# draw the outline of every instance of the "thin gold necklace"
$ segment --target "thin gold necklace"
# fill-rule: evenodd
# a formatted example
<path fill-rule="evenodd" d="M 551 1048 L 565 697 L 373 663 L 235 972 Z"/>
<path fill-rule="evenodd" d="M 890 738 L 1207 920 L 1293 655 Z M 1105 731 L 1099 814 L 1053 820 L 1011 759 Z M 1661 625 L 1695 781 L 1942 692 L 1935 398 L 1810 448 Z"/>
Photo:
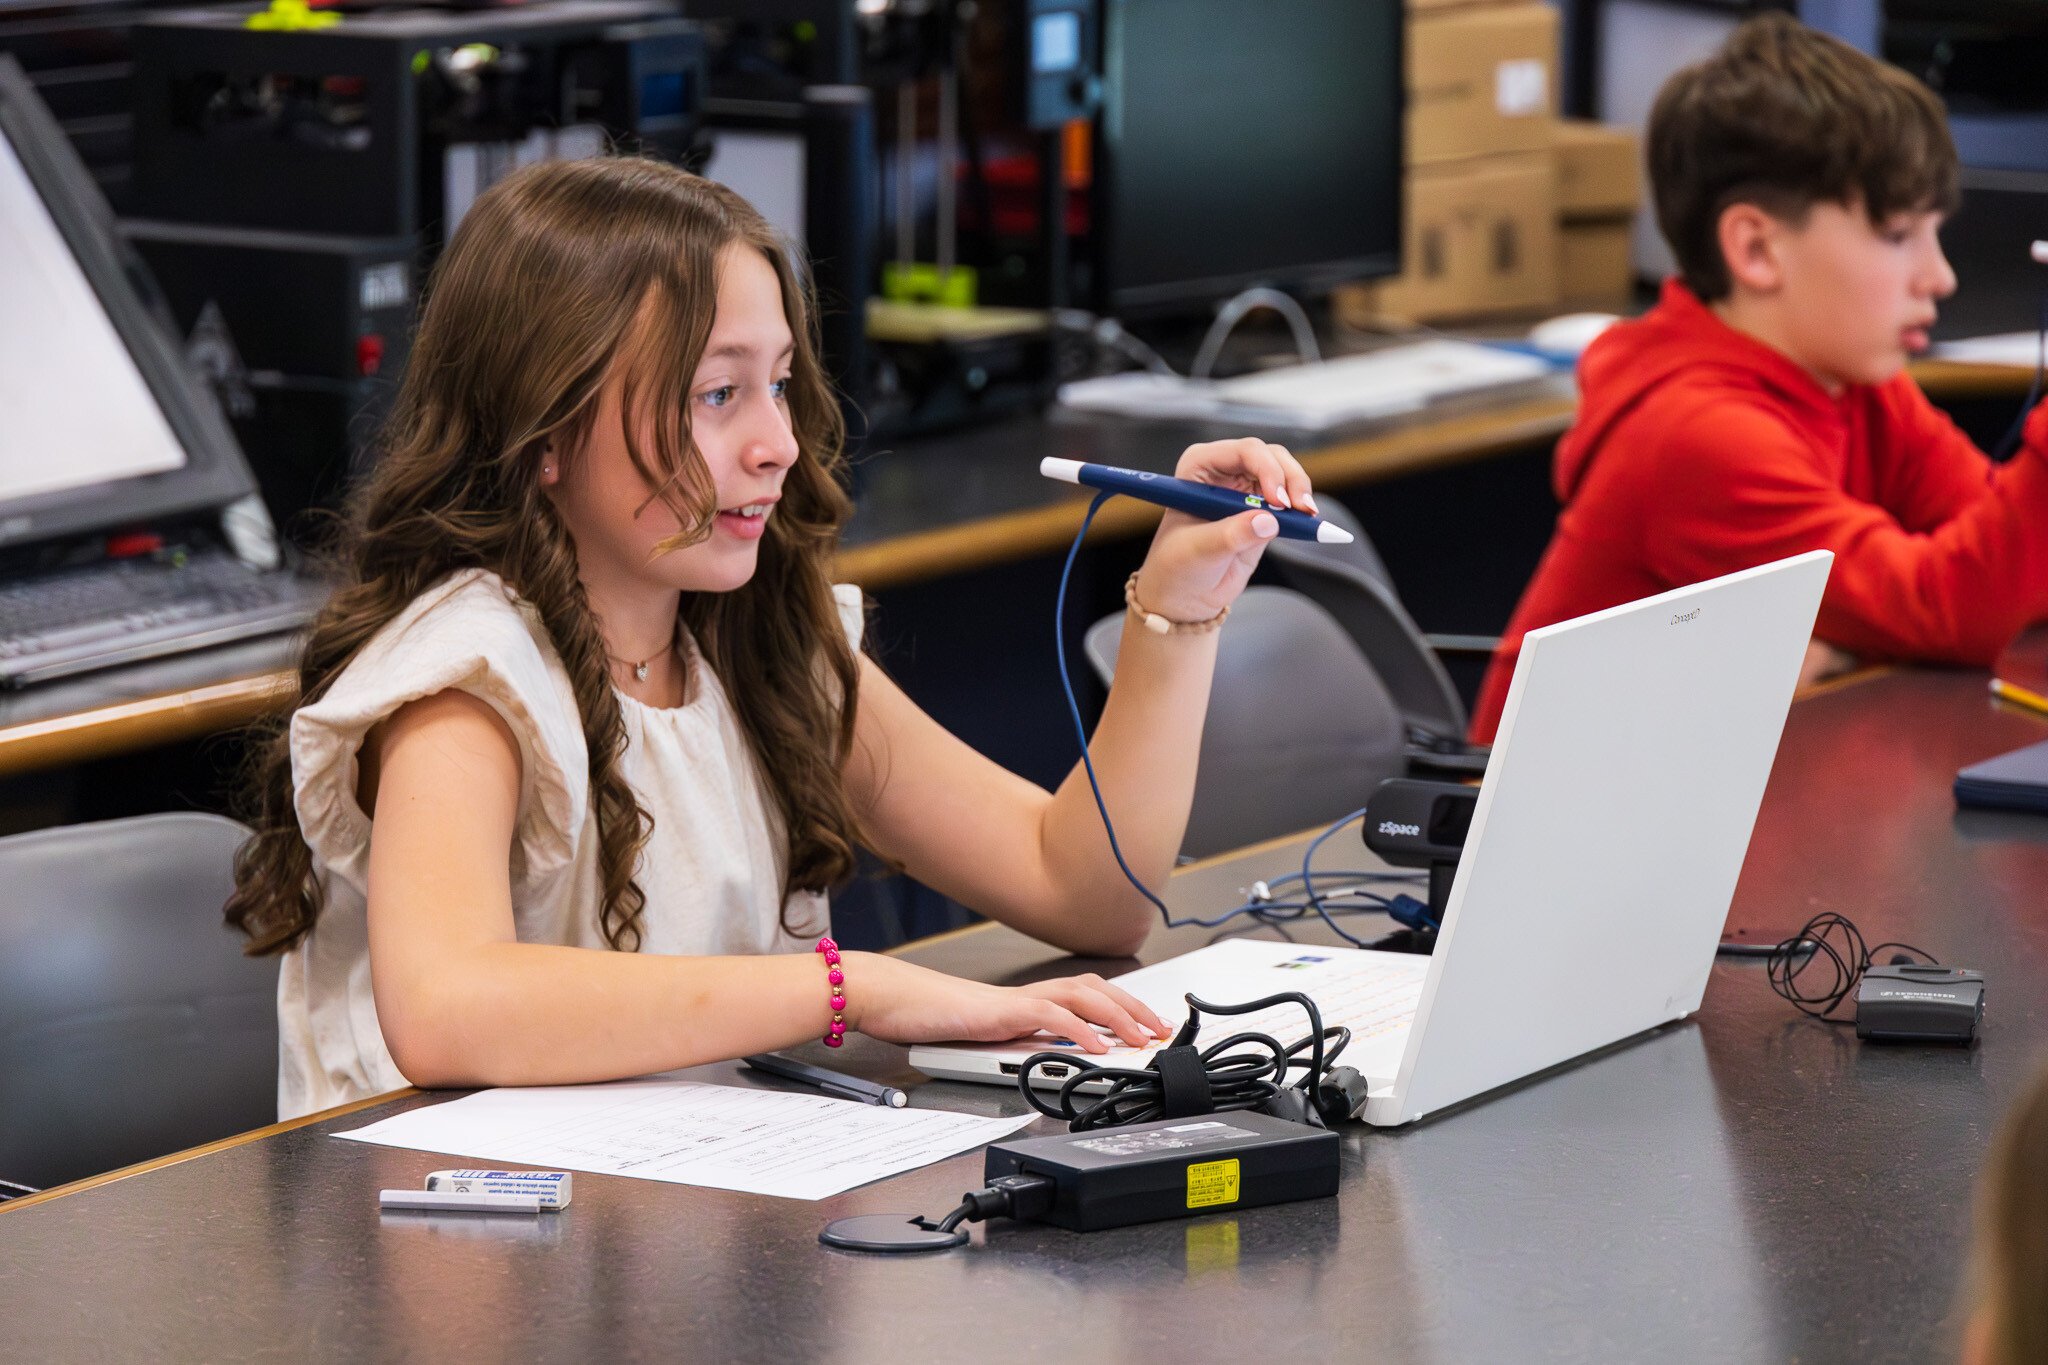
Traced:
<path fill-rule="evenodd" d="M 663 654 L 673 650 L 678 636 L 672 632 L 671 640 L 663 648 L 656 651 L 645 659 L 637 662 L 607 652 L 607 658 L 631 669 L 636 681 L 646 682 L 652 662 Z"/>

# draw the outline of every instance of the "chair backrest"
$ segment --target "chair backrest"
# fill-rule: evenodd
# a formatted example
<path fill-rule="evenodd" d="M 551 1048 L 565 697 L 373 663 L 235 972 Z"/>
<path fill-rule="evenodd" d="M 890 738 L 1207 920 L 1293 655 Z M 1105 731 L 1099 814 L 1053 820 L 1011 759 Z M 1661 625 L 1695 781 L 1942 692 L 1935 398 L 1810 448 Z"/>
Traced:
<path fill-rule="evenodd" d="M 1323 558 L 1354 565 L 1393 592 L 1391 576 L 1377 550 L 1355 515 L 1347 506 L 1328 494 L 1317 494 L 1316 501 L 1320 517 L 1349 532 L 1353 538 L 1349 544 L 1327 544 L 1317 543 L 1314 547 Z M 1287 545 L 1295 542 L 1277 541 L 1275 545 Z"/>
<path fill-rule="evenodd" d="M 1467 709 L 1439 659 L 1398 598 L 1382 564 L 1355 519 L 1333 499 L 1318 496 L 1324 517 L 1352 531 L 1356 539 L 1352 546 L 1334 546 L 1279 539 L 1266 546 L 1265 560 L 1284 584 L 1314 601 L 1333 617 L 1365 655 L 1395 701 L 1408 726 L 1444 740 L 1462 740 L 1468 725 Z"/>
<path fill-rule="evenodd" d="M 1196 794 L 1182 853 L 1201 857 L 1327 823 L 1363 805 L 1381 780 L 1406 771 L 1403 718 L 1371 665 L 1327 613 L 1299 594 L 1282 588 L 1252 587 L 1241 595 L 1220 636 L 1218 661 L 1202 736 Z M 1105 683 L 1113 677 L 1125 613 L 1118 613 L 1093 624 L 1084 637 L 1088 658 Z"/>
<path fill-rule="evenodd" d="M 0 1087 L 0 1179 L 41 1188 L 161 1155 L 275 1121 L 277 1071 L 276 962 L 245 957 L 220 913 L 231 887 L 233 856 L 250 831 L 218 816 L 179 813 L 66 827 L 0 838 Z"/>

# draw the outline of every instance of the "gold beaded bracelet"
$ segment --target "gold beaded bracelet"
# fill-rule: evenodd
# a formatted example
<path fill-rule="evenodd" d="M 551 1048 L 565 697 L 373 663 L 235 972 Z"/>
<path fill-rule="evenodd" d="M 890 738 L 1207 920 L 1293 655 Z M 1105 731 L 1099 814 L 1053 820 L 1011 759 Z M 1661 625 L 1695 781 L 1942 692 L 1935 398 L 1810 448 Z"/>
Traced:
<path fill-rule="evenodd" d="M 1189 635 L 1210 633 L 1220 628 L 1231 610 L 1227 605 L 1213 617 L 1206 620 L 1194 622 L 1178 622 L 1146 609 L 1136 596 L 1136 586 L 1139 574 L 1135 570 L 1127 580 L 1125 594 L 1127 609 L 1138 617 L 1147 630 L 1158 635 L 1177 634 Z"/>

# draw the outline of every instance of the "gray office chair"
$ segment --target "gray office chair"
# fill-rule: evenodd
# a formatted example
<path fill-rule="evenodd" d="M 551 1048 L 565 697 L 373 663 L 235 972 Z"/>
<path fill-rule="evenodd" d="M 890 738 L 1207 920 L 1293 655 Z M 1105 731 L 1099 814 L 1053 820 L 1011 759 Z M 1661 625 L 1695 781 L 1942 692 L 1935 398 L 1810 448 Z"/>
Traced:
<path fill-rule="evenodd" d="M 1377 550 L 1355 515 L 1347 506 L 1328 494 L 1317 494 L 1316 501 L 1322 518 L 1349 532 L 1354 539 L 1347 545 L 1316 544 L 1322 558 L 1351 564 L 1392 591 L 1391 576 Z M 1290 541 L 1277 541 L 1268 547 L 1269 551 L 1276 546 L 1298 544 Z"/>
<path fill-rule="evenodd" d="M 1221 634 L 1218 662 L 1201 743 L 1196 794 L 1182 852 L 1197 858 L 1327 823 L 1363 805 L 1380 781 L 1405 772 L 1404 729 L 1400 713 L 1371 665 L 1327 613 L 1299 594 L 1283 588 L 1251 587 L 1241 596 Z M 1084 639 L 1088 659 L 1106 684 L 1114 675 L 1124 612 L 1092 624 Z"/>
<path fill-rule="evenodd" d="M 1353 532 L 1352 545 L 1335 546 L 1280 539 L 1268 545 L 1264 558 L 1284 585 L 1306 596 L 1330 614 L 1363 652 L 1395 701 L 1407 727 L 1410 757 L 1423 765 L 1460 771 L 1483 772 L 1485 751 L 1464 744 L 1469 718 L 1464 704 L 1438 656 L 1438 642 L 1422 632 L 1400 602 L 1384 566 L 1354 516 L 1333 498 L 1318 496 L 1323 517 Z M 1456 637 L 1457 646 L 1491 650 L 1497 640 Z"/>
<path fill-rule="evenodd" d="M 218 816 L 181 812 L 66 827 L 0 838 L 0 1163 L 0 1181 L 33 1188 L 62 1183 L 270 1123 L 276 1115 L 276 962 L 245 957 L 222 919 L 234 854 L 250 831 Z"/>

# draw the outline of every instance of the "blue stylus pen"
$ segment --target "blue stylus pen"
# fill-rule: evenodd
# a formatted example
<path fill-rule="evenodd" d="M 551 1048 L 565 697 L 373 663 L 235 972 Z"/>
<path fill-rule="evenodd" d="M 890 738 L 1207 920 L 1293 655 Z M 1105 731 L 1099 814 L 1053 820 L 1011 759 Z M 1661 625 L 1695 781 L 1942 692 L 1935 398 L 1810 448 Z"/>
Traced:
<path fill-rule="evenodd" d="M 1259 495 L 1208 485 L 1166 475 L 1053 457 L 1041 460 L 1040 472 L 1045 477 L 1125 495 L 1209 520 L 1218 520 L 1250 510 L 1268 510 L 1277 520 L 1280 537 L 1332 544 L 1352 543 L 1353 535 L 1339 526 L 1306 513 L 1273 506 Z"/>

